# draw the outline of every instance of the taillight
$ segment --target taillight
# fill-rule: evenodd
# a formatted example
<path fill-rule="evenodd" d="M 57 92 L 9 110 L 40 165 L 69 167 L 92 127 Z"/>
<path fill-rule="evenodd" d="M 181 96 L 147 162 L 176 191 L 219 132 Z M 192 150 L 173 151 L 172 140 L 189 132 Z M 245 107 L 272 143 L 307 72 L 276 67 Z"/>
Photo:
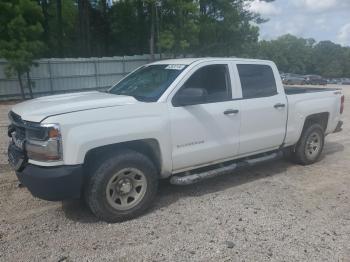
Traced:
<path fill-rule="evenodd" d="M 340 113 L 341 115 L 343 113 L 344 109 L 345 96 L 343 94 L 341 97 Z"/>

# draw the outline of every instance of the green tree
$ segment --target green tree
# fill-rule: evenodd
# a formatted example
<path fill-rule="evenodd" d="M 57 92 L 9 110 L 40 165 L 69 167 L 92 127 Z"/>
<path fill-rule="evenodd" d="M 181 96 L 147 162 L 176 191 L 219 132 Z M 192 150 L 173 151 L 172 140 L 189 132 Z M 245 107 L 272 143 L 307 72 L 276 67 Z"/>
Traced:
<path fill-rule="evenodd" d="M 196 54 L 202 55 L 228 56 L 245 54 L 250 49 L 252 45 L 257 43 L 258 39 L 258 27 L 251 22 L 260 23 L 265 21 L 257 14 L 251 13 L 245 9 L 245 4 L 250 1 L 238 0 L 218 0 L 214 1 L 206 0 L 200 0 L 200 15 L 199 22 L 200 28 L 198 45 L 196 49 Z"/>
<path fill-rule="evenodd" d="M 81 50 L 78 45 L 79 38 L 77 37 L 78 21 L 78 10 L 74 0 L 54 1 L 48 1 L 42 0 L 40 4 L 42 8 L 44 16 L 43 22 L 44 34 L 44 39 L 45 43 L 48 47 L 47 51 L 44 55 L 48 57 L 71 57 L 78 56 Z"/>
<path fill-rule="evenodd" d="M 304 74 L 318 74 L 324 77 L 336 78 L 339 77 L 350 77 L 350 47 L 343 47 L 330 41 L 322 41 L 318 43 L 313 39 L 304 39 L 288 34 L 271 41 L 260 41 L 254 53 L 251 53 L 252 56 L 264 59 L 273 60 L 281 71 L 286 72 Z"/>
<path fill-rule="evenodd" d="M 259 42 L 257 57 L 264 59 L 269 59 L 274 61 L 277 65 L 281 71 L 286 72 L 298 73 L 303 74 L 310 73 L 314 71 L 314 66 L 312 58 L 312 48 L 316 40 L 311 39 L 307 39 L 299 38 L 289 34 L 288 34 L 271 41 L 263 41 Z"/>
<path fill-rule="evenodd" d="M 0 56 L 8 60 L 6 71 L 7 76 L 17 74 L 20 86 L 22 98 L 25 99 L 24 85 L 22 79 L 22 74 L 26 73 L 27 79 L 27 86 L 29 90 L 31 99 L 33 96 L 30 75 L 30 68 L 34 63 L 34 59 L 38 58 L 44 48 L 44 43 L 40 40 L 43 32 L 43 28 L 41 24 L 42 18 L 42 11 L 37 2 L 29 0 L 2 0 L 0 3 Z"/>
<path fill-rule="evenodd" d="M 148 28 L 149 28 L 146 22 L 146 18 L 147 12 L 142 6 L 138 6 L 139 3 L 136 1 L 123 1 L 123 0 L 115 3 L 111 8 L 109 12 L 109 17 L 111 33 L 111 40 L 112 44 L 111 48 L 114 55 L 130 55 L 139 54 L 143 52 L 147 52 L 148 42 Z"/>
<path fill-rule="evenodd" d="M 343 76 L 345 63 L 344 54 L 343 50 L 341 46 L 330 41 L 322 41 L 315 45 L 313 52 L 313 59 L 315 66 L 315 73 L 319 74 L 325 77 L 339 77 Z"/>
<path fill-rule="evenodd" d="M 161 6 L 162 24 L 162 29 L 160 33 L 159 45 L 166 51 L 171 53 L 175 56 L 181 54 L 185 56 L 187 52 L 188 53 L 193 50 L 193 48 L 198 42 L 199 24 L 198 26 L 199 8 L 197 1 L 185 0 L 171 0 L 167 1 L 163 1 Z"/>
<path fill-rule="evenodd" d="M 349 77 L 350 79 L 350 47 L 344 47 L 342 48 L 343 58 L 343 72 L 342 76 L 345 77 Z"/>

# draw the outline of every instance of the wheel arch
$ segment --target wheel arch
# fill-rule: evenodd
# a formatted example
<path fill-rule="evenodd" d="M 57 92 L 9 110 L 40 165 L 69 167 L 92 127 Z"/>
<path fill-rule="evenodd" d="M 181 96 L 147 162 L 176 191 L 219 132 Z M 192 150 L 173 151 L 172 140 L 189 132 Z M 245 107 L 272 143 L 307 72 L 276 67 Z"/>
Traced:
<path fill-rule="evenodd" d="M 88 171 L 92 164 L 99 160 L 107 155 L 112 154 L 118 151 L 123 149 L 127 149 L 135 151 L 145 155 L 151 160 L 157 169 L 158 173 L 160 173 L 162 169 L 162 160 L 160 147 L 159 142 L 155 139 L 152 138 L 148 139 L 135 140 L 107 145 L 102 146 L 91 149 L 86 153 L 84 160 L 84 166 Z"/>
<path fill-rule="evenodd" d="M 327 129 L 329 117 L 329 112 L 322 112 L 320 113 L 312 114 L 308 116 L 305 118 L 303 127 L 302 131 L 304 131 L 306 127 L 307 127 L 312 124 L 320 124 L 325 132 L 326 128 Z"/>
<path fill-rule="evenodd" d="M 303 130 L 297 143 L 292 147 L 291 147 L 289 152 L 287 150 L 287 155 L 289 154 L 289 156 L 293 162 L 303 165 L 308 165 L 318 161 L 323 149 L 324 145 L 324 140 L 325 136 L 324 131 L 326 127 L 325 120 L 325 115 L 320 116 L 310 117 L 304 124 Z M 317 149 L 311 149 L 306 146 L 308 146 L 308 141 L 310 134 L 315 134 L 310 132 L 315 130 L 310 128 L 317 128 L 321 133 L 319 138 L 323 143 L 318 142 L 317 148 L 319 148 L 317 152 L 315 150 Z M 316 152 L 316 155 L 310 157 L 306 152 L 307 147 L 308 151 L 312 150 Z"/>

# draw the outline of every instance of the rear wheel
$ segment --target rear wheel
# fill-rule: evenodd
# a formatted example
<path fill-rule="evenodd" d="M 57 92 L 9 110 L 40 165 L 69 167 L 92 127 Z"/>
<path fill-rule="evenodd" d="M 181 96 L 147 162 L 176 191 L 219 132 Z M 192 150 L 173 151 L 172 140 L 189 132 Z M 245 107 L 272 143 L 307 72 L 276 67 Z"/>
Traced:
<path fill-rule="evenodd" d="M 85 199 L 92 212 L 99 218 L 108 222 L 118 222 L 137 217 L 145 211 L 152 203 L 157 191 L 158 183 L 158 177 L 157 170 L 151 160 L 142 154 L 131 150 L 122 150 L 116 154 L 108 157 L 102 162 L 94 166 L 90 179 L 85 190 Z"/>
<path fill-rule="evenodd" d="M 324 130 L 321 125 L 314 123 L 316 124 L 311 124 L 306 127 L 302 133 L 301 137 L 297 144 L 292 150 L 291 155 L 293 160 L 298 163 L 303 165 L 307 165 L 317 162 L 322 152 L 324 144 Z"/>

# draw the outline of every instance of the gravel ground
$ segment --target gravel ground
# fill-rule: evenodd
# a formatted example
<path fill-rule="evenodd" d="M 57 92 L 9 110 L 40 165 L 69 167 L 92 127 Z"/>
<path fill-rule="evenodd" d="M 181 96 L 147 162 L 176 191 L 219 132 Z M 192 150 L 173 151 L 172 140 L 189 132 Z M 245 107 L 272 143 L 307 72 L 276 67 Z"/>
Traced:
<path fill-rule="evenodd" d="M 26 188 L 18 188 L 15 176 L 6 163 L 6 137 L 8 105 L 0 105 L 0 261 L 207 261 L 350 261 L 350 135 L 350 100 L 347 98 L 343 117 L 345 124 L 343 132 L 327 137 L 323 156 L 321 161 L 311 166 L 300 166 L 281 160 L 251 168 L 244 169 L 233 174 L 202 182 L 192 186 L 178 187 L 165 182 L 161 184 L 157 200 L 153 208 L 145 215 L 137 219 L 117 224 L 108 224 L 97 220 L 79 201 L 61 202 L 49 202 L 33 198 Z M 350 85 L 342 88 L 346 96 L 350 98 Z"/>

